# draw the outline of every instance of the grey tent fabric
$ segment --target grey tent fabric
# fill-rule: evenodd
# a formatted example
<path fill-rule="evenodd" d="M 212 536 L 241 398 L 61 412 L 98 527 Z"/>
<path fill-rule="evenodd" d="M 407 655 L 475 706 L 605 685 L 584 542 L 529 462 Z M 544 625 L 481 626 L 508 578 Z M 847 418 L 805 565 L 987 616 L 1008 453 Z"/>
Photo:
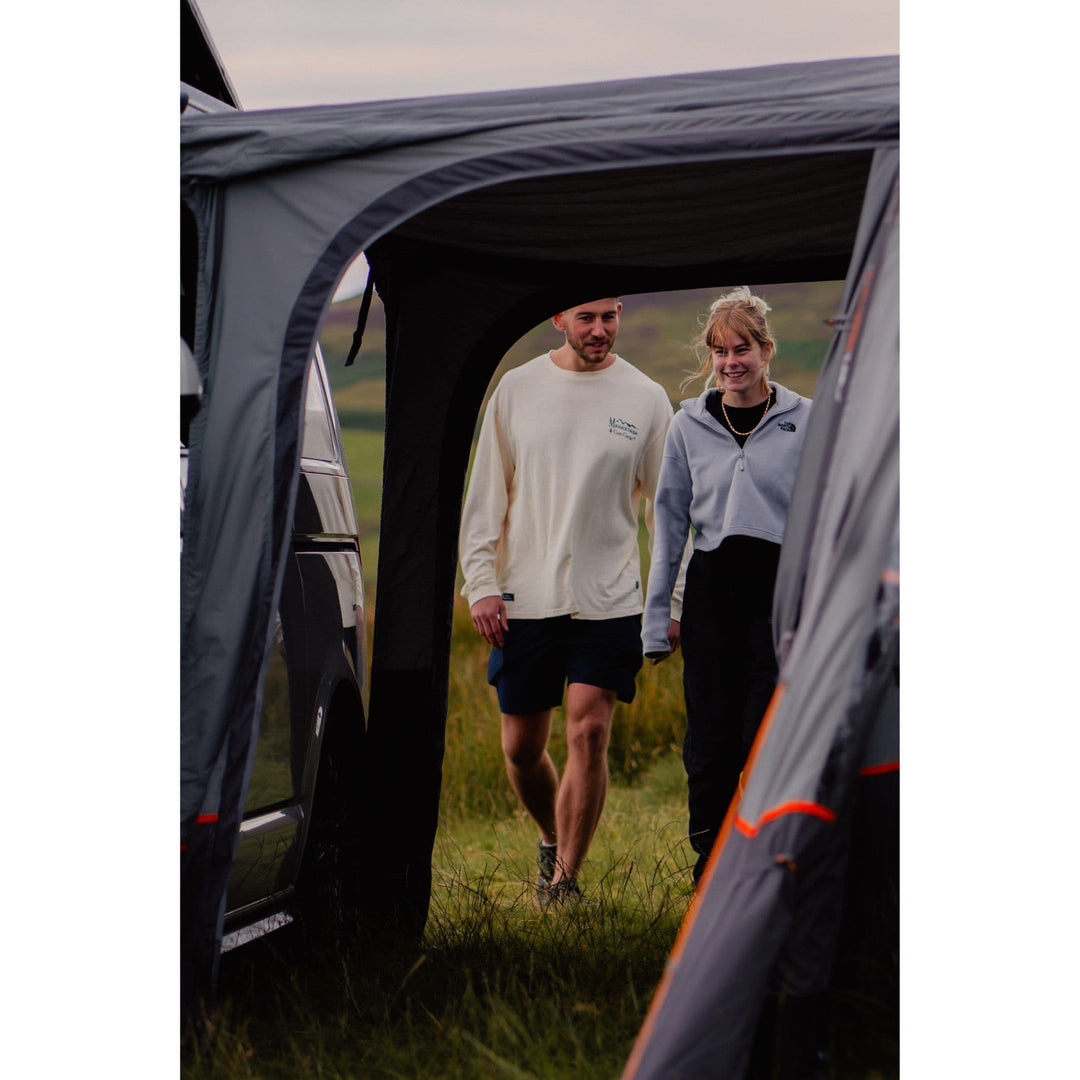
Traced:
<path fill-rule="evenodd" d="M 843 859 L 855 785 L 860 772 L 898 767 L 895 738 L 899 600 L 898 592 L 899 440 L 898 393 L 898 180 L 896 151 L 881 151 L 876 162 L 846 295 L 848 304 L 821 377 L 784 543 L 775 608 L 783 622 L 784 653 L 778 688 L 752 754 L 741 797 L 734 802 L 624 1078 L 638 1080 L 745 1076 L 759 1013 L 771 979 L 781 971 L 786 994 L 808 995 L 825 989 L 838 933 Z"/>
<path fill-rule="evenodd" d="M 874 152 L 898 144 L 897 59 L 883 57 L 509 92 L 287 110 L 184 115 L 181 122 L 181 185 L 200 237 L 193 352 L 204 384 L 203 406 L 192 424 L 181 572 L 181 840 L 191 843 L 197 821 L 216 818 L 222 830 L 218 859 L 228 861 L 229 832 L 239 815 L 295 496 L 300 407 L 307 361 L 336 284 L 357 252 L 366 251 L 387 315 L 387 397 L 382 522 L 365 785 L 373 813 L 388 823 L 379 840 L 380 898 L 413 925 L 422 925 L 428 900 L 431 851 L 437 820 L 458 520 L 471 434 L 487 381 L 506 348 L 550 312 L 590 296 L 693 286 L 716 280 L 790 281 L 843 276 L 850 262 Z M 189 918 L 212 928 L 222 899 L 210 888 Z"/>
<path fill-rule="evenodd" d="M 865 58 L 532 89 L 349 105 L 337 105 L 203 117 L 182 135 L 183 177 L 202 182 L 225 182 L 290 167 L 360 156 L 388 161 L 379 171 L 408 178 L 469 161 L 467 189 L 505 178 L 507 170 L 500 164 L 518 150 L 532 155 L 534 164 L 518 166 L 524 172 L 554 174 L 564 162 L 578 170 L 620 160 L 638 162 L 649 155 L 648 143 L 671 159 L 682 155 L 681 140 L 698 140 L 703 161 L 746 156 L 873 148 L 896 140 L 896 58 Z M 490 173 L 483 163 L 493 158 L 499 163 Z M 591 158 L 582 151 L 586 144 L 594 146 Z"/>
<path fill-rule="evenodd" d="M 778 573 L 774 602 L 774 633 L 778 655 L 782 659 L 786 657 L 800 613 L 810 548 L 803 540 L 812 532 L 820 509 L 822 491 L 829 473 L 823 464 L 835 450 L 835 438 L 839 412 L 830 408 L 830 424 L 817 423 L 808 434 L 810 441 L 789 514 L 786 537 L 788 541 Z M 890 212 L 890 199 L 898 180 L 898 151 L 881 151 L 875 158 L 875 165 L 868 179 L 864 206 L 850 266 L 846 275 L 841 310 L 852 314 L 837 319 L 838 330 L 846 329 L 846 321 L 862 318 L 856 306 L 857 290 L 866 287 L 866 265 L 874 256 L 874 242 L 880 243 L 882 215 Z M 836 333 L 816 390 L 817 397 L 827 401 L 834 400 L 849 372 L 849 365 L 836 356 L 839 350 L 848 347 L 849 337 L 842 333 Z"/>

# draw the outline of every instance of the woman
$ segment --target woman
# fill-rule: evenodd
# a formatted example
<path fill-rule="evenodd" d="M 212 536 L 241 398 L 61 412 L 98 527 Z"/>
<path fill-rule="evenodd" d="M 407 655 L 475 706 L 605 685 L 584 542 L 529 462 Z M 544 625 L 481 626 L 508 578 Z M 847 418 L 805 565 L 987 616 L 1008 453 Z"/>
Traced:
<path fill-rule="evenodd" d="M 771 631 L 772 599 L 781 542 L 811 406 L 810 401 L 767 378 L 776 346 L 765 317 L 768 305 L 744 286 L 723 295 L 712 306 L 702 338 L 707 354 L 696 377 L 706 376 L 705 390 L 698 398 L 683 401 L 669 429 L 656 497 L 653 552 L 642 631 L 645 654 L 658 663 L 681 645 L 684 658 L 684 690 L 687 718 L 684 759 L 688 780 L 690 842 L 698 857 L 693 880 L 699 882 L 778 676 Z M 690 528 L 694 528 L 693 553 L 686 574 L 681 624 L 670 617 L 672 592 Z"/>

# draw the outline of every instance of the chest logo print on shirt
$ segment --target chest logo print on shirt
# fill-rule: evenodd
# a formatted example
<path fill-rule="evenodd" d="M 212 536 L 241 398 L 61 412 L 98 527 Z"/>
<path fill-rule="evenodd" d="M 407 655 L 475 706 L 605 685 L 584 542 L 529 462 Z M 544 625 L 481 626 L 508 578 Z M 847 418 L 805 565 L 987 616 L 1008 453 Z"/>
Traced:
<path fill-rule="evenodd" d="M 638 436 L 638 429 L 632 422 L 619 418 L 609 418 L 609 433 L 620 436 L 632 441 L 636 440 Z"/>
<path fill-rule="evenodd" d="M 778 427 L 782 430 L 790 432 L 795 432 L 796 428 L 795 424 L 786 421 L 778 423 Z"/>

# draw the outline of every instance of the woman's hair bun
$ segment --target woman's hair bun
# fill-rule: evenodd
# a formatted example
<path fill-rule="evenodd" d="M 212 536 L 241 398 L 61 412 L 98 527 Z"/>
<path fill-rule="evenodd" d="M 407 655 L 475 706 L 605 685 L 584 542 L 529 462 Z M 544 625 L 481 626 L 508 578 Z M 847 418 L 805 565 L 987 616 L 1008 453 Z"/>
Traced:
<path fill-rule="evenodd" d="M 763 316 L 771 309 L 763 298 L 753 295 L 748 286 L 738 286 L 721 296 L 713 302 L 710 308 L 710 314 L 714 313 L 723 306 L 745 303 L 754 308 Z"/>

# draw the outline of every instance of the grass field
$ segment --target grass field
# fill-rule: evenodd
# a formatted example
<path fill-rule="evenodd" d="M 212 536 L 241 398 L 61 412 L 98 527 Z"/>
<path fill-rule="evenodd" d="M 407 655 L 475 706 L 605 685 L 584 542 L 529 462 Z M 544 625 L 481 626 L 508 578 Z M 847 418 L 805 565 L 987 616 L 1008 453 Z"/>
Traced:
<path fill-rule="evenodd" d="M 421 942 L 406 947 L 363 935 L 342 957 L 312 953 L 290 929 L 223 957 L 218 1010 L 208 1046 L 186 1052 L 180 1073 L 187 1080 L 292 1080 L 313 1077 L 341 1080 L 465 1080 L 469 1078 L 612 1080 L 621 1075 L 691 898 L 691 854 L 686 837 L 685 777 L 676 747 L 682 728 L 678 661 L 646 668 L 639 677 L 639 698 L 616 716 L 610 761 L 612 781 L 603 817 L 581 876 L 588 904 L 548 913 L 533 905 L 537 831 L 510 794 L 498 745 L 497 706 L 479 675 L 487 650 L 465 630 L 467 614 L 462 601 L 457 605 L 440 823 L 432 856 L 433 884 L 429 917 Z M 838 999 L 834 1022 L 834 1063 L 827 1080 L 892 1080 L 899 1075 L 896 1017 L 890 1006 L 859 989 Z M 557 733 L 552 754 L 561 765 L 566 750 Z"/>
<path fill-rule="evenodd" d="M 295 945 L 281 935 L 226 957 L 221 972 L 221 1007 L 209 1050 L 188 1055 L 181 1072 L 190 1080 L 295 1080 L 302 1077 L 349 1078 L 617 1078 L 630 1051 L 689 900 L 681 763 L 672 756 L 659 763 L 648 786 L 615 785 L 589 860 L 588 906 L 551 913 L 537 909 L 531 901 L 535 831 L 518 813 L 474 818 L 441 828 L 435 848 L 431 912 L 422 944 L 386 954 L 378 941 L 364 941 L 342 959 L 297 958 Z"/>
<path fill-rule="evenodd" d="M 305 955 L 286 931 L 224 958 L 218 1011 L 209 1047 L 186 1056 L 181 1069 L 186 1080 L 333 1078 L 614 1078 L 627 1059 L 689 902 L 691 853 L 686 839 L 685 779 L 678 751 L 684 728 L 680 657 L 641 670 L 635 704 L 617 708 L 609 754 L 611 785 L 607 805 L 581 877 L 589 904 L 555 914 L 539 911 L 532 903 L 536 831 L 511 794 L 500 751 L 497 701 L 485 678 L 487 650 L 472 628 L 464 600 L 455 598 L 440 824 L 434 847 L 431 910 L 423 940 L 414 948 L 387 952 L 379 940 L 362 940 L 345 957 Z M 359 300 L 332 309 L 321 340 L 342 425 L 360 531 L 368 598 L 369 646 L 377 576 L 384 381 L 383 312 L 376 299 L 357 363 L 343 368 Z M 699 391 L 679 387 L 695 363 L 692 341 L 717 288 L 685 293 L 626 297 L 617 350 L 663 384 L 673 402 Z M 835 282 L 761 287 L 775 310 L 771 319 L 780 347 L 773 377 L 810 397 L 831 333 L 823 320 L 835 313 L 841 285 Z M 833 1080 L 886 1080 L 898 1074 L 895 1017 L 871 1001 L 856 1001 L 849 1010 Z M 549 323 L 529 332 L 507 355 L 499 372 L 560 343 Z M 566 758 L 561 711 L 553 725 L 552 754 L 559 765 Z"/>

